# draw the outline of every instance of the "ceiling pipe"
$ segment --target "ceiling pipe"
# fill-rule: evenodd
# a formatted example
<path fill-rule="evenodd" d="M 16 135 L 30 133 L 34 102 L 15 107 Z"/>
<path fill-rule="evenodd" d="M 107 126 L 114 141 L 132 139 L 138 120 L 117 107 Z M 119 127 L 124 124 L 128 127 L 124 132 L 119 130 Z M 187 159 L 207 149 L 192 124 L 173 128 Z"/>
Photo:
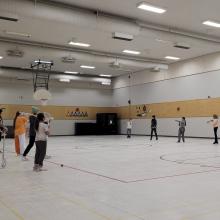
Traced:
<path fill-rule="evenodd" d="M 155 30 L 167 33 L 198 40 L 207 41 L 214 43 L 220 43 L 220 38 L 210 36 L 197 33 L 194 33 L 179 29 L 178 30 L 174 28 L 170 27 L 154 25 L 155 24 L 149 24 L 145 22 L 132 18 L 125 17 L 115 14 L 111 14 L 97 10 L 90 9 L 88 8 L 84 8 L 77 6 L 60 3 L 49 0 L 38 0 L 36 5 L 41 11 L 46 4 L 51 6 L 55 8 L 70 10 L 74 11 L 74 13 L 84 13 L 84 15 L 90 16 L 90 21 L 94 21 L 94 16 L 96 25 L 92 25 L 92 27 L 108 31 L 128 31 L 124 33 L 129 33 L 135 36 L 139 35 L 141 31 L 141 28 L 145 28 L 151 30 Z M 84 23 L 88 24 L 88 21 Z M 83 25 L 83 21 L 81 25 Z M 30 0 L 28 1 L 34 1 Z M 115 25 L 118 24 L 118 26 Z"/>
<path fill-rule="evenodd" d="M 110 83 L 111 85 L 111 80 L 110 78 L 94 76 L 90 75 L 86 75 L 81 74 L 77 75 L 73 75 L 67 74 L 60 72 L 51 71 L 50 74 L 50 80 L 58 80 L 62 78 L 70 79 L 70 80 L 83 82 L 98 83 Z M 33 78 L 33 73 L 37 72 L 29 69 L 26 69 L 14 67 L 7 67 L 1 66 L 0 69 L 0 76 L 6 78 L 16 78 L 20 80 L 30 80 L 30 82 Z M 45 73 L 45 71 L 41 71 L 44 73 Z"/>
<path fill-rule="evenodd" d="M 151 68 L 157 67 L 161 69 L 167 70 L 168 69 L 168 65 L 158 61 L 159 60 L 148 60 L 139 58 L 129 57 L 125 57 L 118 54 L 111 54 L 107 53 L 88 50 L 76 49 L 71 48 L 63 46 L 59 46 L 51 44 L 40 43 L 36 42 L 24 41 L 20 41 L 11 39 L 1 38 L 0 36 L 0 42 L 8 43 L 12 43 L 20 46 L 18 47 L 22 49 L 22 45 L 25 47 L 36 47 L 43 50 L 45 49 L 58 50 L 63 52 L 67 52 L 72 51 L 71 56 L 72 56 L 77 60 L 81 60 L 91 62 L 101 63 L 105 64 L 109 64 L 109 65 L 117 59 L 115 58 L 117 58 L 120 64 L 127 66 L 132 66 L 142 68 L 140 69 L 146 68 L 150 69 Z M 60 61 L 61 59 L 63 57 L 60 57 Z M 67 53 L 68 57 L 69 53 Z M 43 51 L 40 52 L 43 53 Z"/>
<path fill-rule="evenodd" d="M 138 21 L 137 20 L 137 24 L 144 29 L 149 31 L 150 30 L 158 32 L 156 33 L 160 32 L 175 36 L 183 37 L 192 39 L 197 40 L 204 41 L 208 42 L 215 43 L 219 44 L 220 42 L 220 38 L 213 37 L 205 35 L 202 35 L 197 33 L 193 33 L 178 29 L 178 30 L 173 28 L 162 26 L 157 26 L 152 24 L 148 24 L 144 22 Z"/>

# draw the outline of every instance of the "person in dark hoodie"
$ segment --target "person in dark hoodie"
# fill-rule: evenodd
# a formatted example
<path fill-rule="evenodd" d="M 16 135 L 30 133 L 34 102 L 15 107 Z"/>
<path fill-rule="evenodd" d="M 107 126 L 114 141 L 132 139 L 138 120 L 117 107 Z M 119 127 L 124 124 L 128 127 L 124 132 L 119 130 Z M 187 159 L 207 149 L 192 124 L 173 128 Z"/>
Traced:
<path fill-rule="evenodd" d="M 152 140 L 153 136 L 153 132 L 154 134 L 155 132 L 156 140 L 158 140 L 157 129 L 157 123 L 156 116 L 154 115 L 152 116 L 151 125 L 151 136 L 150 140 Z"/>
<path fill-rule="evenodd" d="M 36 134 L 35 127 L 35 123 L 37 118 L 37 114 L 39 111 L 40 110 L 36 107 L 32 106 L 32 115 L 29 116 L 29 143 L 25 150 L 23 154 L 22 160 L 25 161 L 29 160 L 26 157 L 29 152 L 34 145 L 35 141 Z"/>

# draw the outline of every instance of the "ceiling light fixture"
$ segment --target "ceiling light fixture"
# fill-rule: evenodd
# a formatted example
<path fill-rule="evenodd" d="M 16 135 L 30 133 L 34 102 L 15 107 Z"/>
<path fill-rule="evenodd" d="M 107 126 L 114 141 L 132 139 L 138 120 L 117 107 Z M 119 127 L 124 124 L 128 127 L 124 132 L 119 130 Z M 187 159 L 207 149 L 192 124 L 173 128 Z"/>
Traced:
<path fill-rule="evenodd" d="M 82 65 L 79 67 L 86 69 L 95 69 L 97 67 L 92 66 Z"/>
<path fill-rule="evenodd" d="M 5 34 L 10 35 L 22 37 L 25 37 L 30 38 L 31 36 L 31 34 L 17 32 L 9 31 L 4 31 Z"/>
<path fill-rule="evenodd" d="M 131 54 L 136 55 L 138 55 L 142 53 L 138 51 L 128 50 L 123 50 L 123 53 Z"/>
<path fill-rule="evenodd" d="M 171 60 L 180 60 L 180 58 L 171 56 L 167 56 L 164 58 Z"/>
<path fill-rule="evenodd" d="M 166 11 L 165 9 L 155 6 L 149 4 L 144 2 L 140 3 L 137 5 L 138 10 L 139 9 L 145 10 L 147 11 L 156 13 L 161 14 L 165 13 Z"/>
<path fill-rule="evenodd" d="M 159 39 L 158 38 L 154 40 L 158 41 L 156 42 L 165 43 L 174 43 L 171 41 Z"/>
<path fill-rule="evenodd" d="M 3 56 L 0 56 L 0 59 L 3 59 Z"/>
<path fill-rule="evenodd" d="M 43 64 L 53 64 L 53 62 L 51 61 L 47 61 L 39 60 L 35 60 L 34 63 Z"/>
<path fill-rule="evenodd" d="M 58 80 L 61 82 L 68 82 L 69 84 L 70 80 L 71 79 L 66 78 L 62 78 Z"/>
<path fill-rule="evenodd" d="M 111 82 L 103 82 L 100 84 L 105 85 L 111 86 L 109 85 L 111 85 Z"/>
<path fill-rule="evenodd" d="M 102 74 L 101 74 L 98 76 L 105 77 L 110 77 L 108 78 L 112 77 L 112 75 Z"/>
<path fill-rule="evenodd" d="M 79 74 L 79 72 L 71 71 L 66 71 L 63 73 L 70 74 Z"/>
<path fill-rule="evenodd" d="M 205 21 L 204 20 L 203 24 L 209 26 L 213 27 L 220 28 L 220 23 L 218 22 L 213 21 L 209 20 Z"/>
<path fill-rule="evenodd" d="M 85 47 L 90 47 L 91 45 L 86 43 L 78 42 L 70 41 L 69 44 L 74 46 Z"/>

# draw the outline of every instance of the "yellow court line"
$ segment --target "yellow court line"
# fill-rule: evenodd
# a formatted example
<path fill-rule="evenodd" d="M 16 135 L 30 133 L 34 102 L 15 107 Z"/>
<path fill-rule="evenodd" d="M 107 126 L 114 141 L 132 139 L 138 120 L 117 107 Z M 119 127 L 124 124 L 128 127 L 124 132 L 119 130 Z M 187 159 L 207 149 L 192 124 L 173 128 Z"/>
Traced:
<path fill-rule="evenodd" d="M 0 199 L 0 203 L 9 210 L 10 210 L 13 215 L 16 216 L 18 220 L 25 220 L 24 217 L 19 214 L 16 209 L 15 209 L 11 207 L 1 200 Z"/>
<path fill-rule="evenodd" d="M 64 196 L 57 193 L 52 192 L 47 189 L 46 189 L 41 186 L 41 188 L 45 190 L 53 195 L 54 195 L 68 202 L 78 206 L 95 215 L 96 216 L 105 220 L 112 220 L 111 218 L 100 213 L 94 209 L 91 208 L 82 203 L 82 202 L 75 200 L 70 199 Z"/>

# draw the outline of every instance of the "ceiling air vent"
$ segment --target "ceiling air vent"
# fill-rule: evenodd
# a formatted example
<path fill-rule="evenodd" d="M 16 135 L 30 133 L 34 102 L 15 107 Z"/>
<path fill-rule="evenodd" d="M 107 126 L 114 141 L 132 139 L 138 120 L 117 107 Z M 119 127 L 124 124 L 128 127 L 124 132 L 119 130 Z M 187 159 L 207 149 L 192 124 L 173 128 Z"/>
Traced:
<path fill-rule="evenodd" d="M 23 51 L 16 49 L 12 50 L 14 49 L 10 50 L 8 50 L 6 51 L 8 56 L 17 57 L 23 57 L 24 53 Z"/>
<path fill-rule="evenodd" d="M 189 45 L 185 43 L 178 43 L 174 44 L 174 47 L 182 49 L 185 49 L 186 50 L 191 48 L 190 45 Z"/>
<path fill-rule="evenodd" d="M 75 63 L 76 61 L 77 60 L 73 57 L 70 56 L 66 57 L 62 57 L 62 62 L 67 63 Z"/>
<path fill-rule="evenodd" d="M 110 67 L 116 69 L 120 69 L 121 67 L 121 65 L 117 59 L 113 62 L 111 64 L 110 62 Z"/>
<path fill-rule="evenodd" d="M 0 20 L 4 20 L 16 22 L 18 21 L 18 16 L 7 12 L 0 12 Z"/>
<path fill-rule="evenodd" d="M 160 72 L 161 69 L 158 67 L 154 67 L 150 69 L 150 72 Z"/>
<path fill-rule="evenodd" d="M 122 33 L 116 32 L 114 32 L 113 35 L 113 39 L 121 40 L 128 41 L 132 41 L 134 38 L 134 36 L 129 34 Z"/>

